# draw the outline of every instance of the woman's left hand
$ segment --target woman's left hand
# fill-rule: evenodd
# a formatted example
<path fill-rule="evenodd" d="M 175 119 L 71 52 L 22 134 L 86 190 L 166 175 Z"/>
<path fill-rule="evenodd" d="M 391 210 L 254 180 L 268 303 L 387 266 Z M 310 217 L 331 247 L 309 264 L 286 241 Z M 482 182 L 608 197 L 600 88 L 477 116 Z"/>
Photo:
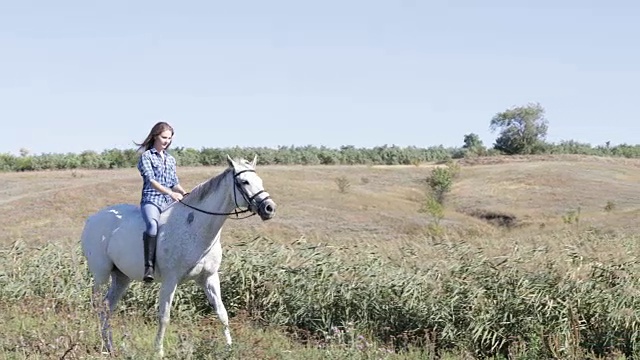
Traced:
<path fill-rule="evenodd" d="M 183 195 L 179 193 L 176 192 L 172 192 L 170 195 L 173 200 L 176 201 L 181 201 L 183 199 Z"/>

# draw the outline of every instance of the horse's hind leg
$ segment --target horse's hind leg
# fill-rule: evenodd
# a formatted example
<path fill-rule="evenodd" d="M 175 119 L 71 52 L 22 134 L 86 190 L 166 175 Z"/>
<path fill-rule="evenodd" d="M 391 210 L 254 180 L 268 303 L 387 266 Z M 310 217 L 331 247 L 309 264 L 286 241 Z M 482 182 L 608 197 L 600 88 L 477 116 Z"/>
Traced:
<path fill-rule="evenodd" d="M 110 289 L 106 296 L 106 300 L 108 304 L 110 313 L 113 313 L 116 308 L 118 303 L 127 290 L 131 282 L 131 279 L 120 271 L 119 269 L 115 268 L 111 273 L 111 278 L 112 280 Z"/>
<path fill-rule="evenodd" d="M 232 343 L 232 340 L 230 332 L 228 316 L 227 312 L 222 300 L 220 286 L 219 274 L 217 272 L 203 279 L 200 284 L 206 295 L 210 304 L 215 310 L 219 318 L 223 325 L 223 330 L 226 342 L 229 347 Z"/>
<path fill-rule="evenodd" d="M 131 280 L 118 269 L 114 268 L 111 272 L 111 285 L 104 299 L 103 306 L 104 306 L 100 313 L 102 338 L 109 353 L 113 353 L 113 346 L 112 333 L 109 319 L 116 307 L 118 302 L 122 297 L 130 285 Z"/>
<path fill-rule="evenodd" d="M 107 351 L 111 352 L 111 343 L 109 334 L 105 333 L 104 329 L 108 327 L 108 320 L 107 311 L 108 307 L 105 302 L 103 296 L 103 287 L 107 282 L 109 278 L 109 269 L 91 269 L 91 270 L 93 277 L 93 282 L 91 298 L 91 304 L 94 310 L 98 312 L 99 315 L 101 332 L 103 344 L 107 349 Z"/>

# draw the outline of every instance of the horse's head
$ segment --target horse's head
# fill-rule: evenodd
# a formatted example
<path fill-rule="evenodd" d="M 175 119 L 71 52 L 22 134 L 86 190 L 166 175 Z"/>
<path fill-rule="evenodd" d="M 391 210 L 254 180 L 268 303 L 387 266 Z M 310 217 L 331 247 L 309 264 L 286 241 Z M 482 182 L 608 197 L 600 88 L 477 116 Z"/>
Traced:
<path fill-rule="evenodd" d="M 228 165 L 233 168 L 234 184 L 234 196 L 237 207 L 247 207 L 251 212 L 256 213 L 260 216 L 262 220 L 268 220 L 274 217 L 276 212 L 276 203 L 270 197 L 269 193 L 265 191 L 262 180 L 256 173 L 255 168 L 257 160 L 256 155 L 251 163 L 245 160 L 234 161 L 227 155 Z"/>

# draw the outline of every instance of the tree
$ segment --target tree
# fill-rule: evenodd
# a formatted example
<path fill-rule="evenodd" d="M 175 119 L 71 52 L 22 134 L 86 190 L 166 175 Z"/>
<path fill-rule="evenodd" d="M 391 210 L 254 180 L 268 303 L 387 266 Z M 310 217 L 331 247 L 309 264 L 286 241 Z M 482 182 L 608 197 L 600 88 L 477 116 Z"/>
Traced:
<path fill-rule="evenodd" d="M 544 116 L 545 112 L 544 108 L 538 103 L 530 103 L 525 106 L 513 107 L 495 115 L 492 119 L 490 125 L 490 129 L 494 132 L 500 129 L 500 134 L 494 144 L 494 148 L 507 154 L 533 154 L 540 150 L 546 137 L 548 128 L 548 122 Z"/>
<path fill-rule="evenodd" d="M 474 134 L 476 133 L 471 133 L 469 134 L 464 135 L 464 143 L 463 148 L 472 150 L 475 149 L 479 149 L 484 147 L 483 143 L 479 136 L 480 135 Z"/>

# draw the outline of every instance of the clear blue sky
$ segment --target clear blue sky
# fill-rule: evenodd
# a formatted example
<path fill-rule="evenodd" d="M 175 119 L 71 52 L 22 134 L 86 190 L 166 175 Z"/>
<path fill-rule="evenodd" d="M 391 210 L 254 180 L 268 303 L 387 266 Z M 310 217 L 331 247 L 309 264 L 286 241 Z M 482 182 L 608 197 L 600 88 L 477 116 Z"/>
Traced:
<path fill-rule="evenodd" d="M 132 141 L 141 141 L 156 121 L 167 120 L 177 129 L 173 146 L 202 147 L 309 145 L 374 147 L 378 145 L 461 146 L 464 134 L 475 132 L 489 146 L 498 135 L 489 131 L 491 116 L 514 105 L 541 102 L 550 123 L 548 141 L 572 139 L 593 144 L 639 143 L 640 121 L 640 3 L 629 1 L 523 1 L 468 0 L 464 1 L 389 0 L 259 1 L 4 1 L 0 3 L 0 119 L 3 131 L 0 152 L 17 153 L 22 146 L 36 153 L 132 148 Z"/>

